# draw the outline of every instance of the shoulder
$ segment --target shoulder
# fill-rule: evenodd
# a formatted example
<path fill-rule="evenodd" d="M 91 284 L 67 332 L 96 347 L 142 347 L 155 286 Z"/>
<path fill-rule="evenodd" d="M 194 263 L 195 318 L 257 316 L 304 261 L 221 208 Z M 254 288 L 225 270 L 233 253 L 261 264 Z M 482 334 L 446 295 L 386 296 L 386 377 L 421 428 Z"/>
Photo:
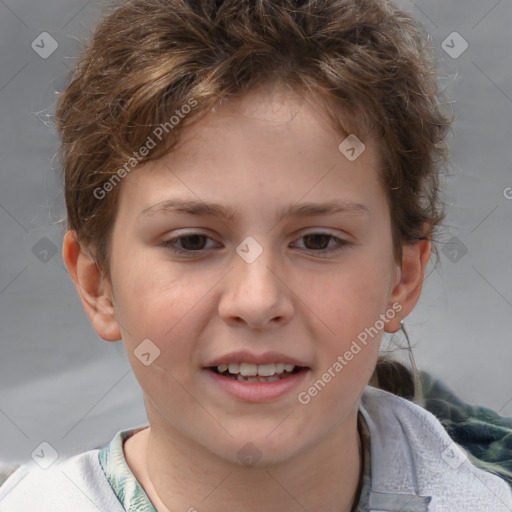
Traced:
<path fill-rule="evenodd" d="M 59 464 L 46 469 L 41 469 L 35 464 L 25 464 L 18 468 L 4 483 L 0 488 L 0 509 L 4 512 L 36 512 L 98 512 L 98 510 L 107 510 L 111 512 L 123 512 L 123 509 L 112 490 L 101 468 L 98 457 L 99 450 L 95 449 L 74 456 Z"/>
<path fill-rule="evenodd" d="M 360 408 L 369 427 L 371 448 L 372 494 L 405 494 L 413 497 L 430 497 L 428 511 L 448 510 L 465 512 L 508 511 L 512 510 L 512 491 L 506 482 L 498 477 L 474 466 L 468 458 L 466 453 L 452 440 L 436 417 L 426 410 L 410 401 L 379 389 L 368 386 L 361 397 Z"/>

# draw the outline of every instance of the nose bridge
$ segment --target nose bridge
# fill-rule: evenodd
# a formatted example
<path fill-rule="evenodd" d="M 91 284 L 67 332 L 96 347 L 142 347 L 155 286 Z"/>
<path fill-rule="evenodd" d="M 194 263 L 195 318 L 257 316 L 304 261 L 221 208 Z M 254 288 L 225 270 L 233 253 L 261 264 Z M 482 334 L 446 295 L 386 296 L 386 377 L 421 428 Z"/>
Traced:
<path fill-rule="evenodd" d="M 253 299 L 258 302 L 275 300 L 280 291 L 277 280 L 271 268 L 276 265 L 276 259 L 271 250 L 267 248 L 260 253 L 254 260 L 246 259 L 242 256 L 239 256 L 239 261 L 236 261 L 234 271 L 234 285 L 236 293 L 251 297 L 252 294 Z M 250 251 L 255 250 L 250 247 Z"/>
<path fill-rule="evenodd" d="M 293 307 L 290 295 L 287 288 L 278 277 L 276 269 L 280 268 L 277 256 L 269 249 L 264 249 L 260 246 L 259 254 L 255 257 L 255 247 L 250 240 L 246 246 L 242 243 L 237 249 L 237 254 L 233 261 L 234 267 L 228 278 L 227 286 L 219 307 L 219 312 L 225 321 L 244 322 L 252 326 L 261 326 L 277 320 L 281 323 L 288 321 L 293 313 Z"/>
<path fill-rule="evenodd" d="M 268 237 L 264 239 L 259 235 L 257 241 L 253 236 L 248 236 L 236 247 L 236 257 L 234 257 L 234 274 L 241 283 L 248 282 L 253 286 L 265 286 L 267 280 L 274 275 L 270 269 L 278 265 L 277 256 L 271 246 L 271 243 Z"/>

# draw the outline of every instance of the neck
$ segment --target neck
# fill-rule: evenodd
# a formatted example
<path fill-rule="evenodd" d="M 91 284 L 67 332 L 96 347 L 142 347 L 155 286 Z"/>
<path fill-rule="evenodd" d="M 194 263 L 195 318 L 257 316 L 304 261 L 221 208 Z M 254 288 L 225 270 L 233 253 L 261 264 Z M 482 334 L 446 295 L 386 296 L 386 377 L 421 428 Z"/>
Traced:
<path fill-rule="evenodd" d="M 327 438 L 299 454 L 291 460 L 259 469 L 241 466 L 221 458 L 195 443 L 175 430 L 164 430 L 153 427 L 142 431 L 125 442 L 125 452 L 128 465 L 145 490 L 158 512 L 169 512 L 173 510 L 219 512 L 235 508 L 250 512 L 262 511 L 277 512 L 296 510 L 307 510 L 311 512 L 350 512 L 356 499 L 362 470 L 362 453 L 357 428 L 357 410 L 340 427 Z"/>

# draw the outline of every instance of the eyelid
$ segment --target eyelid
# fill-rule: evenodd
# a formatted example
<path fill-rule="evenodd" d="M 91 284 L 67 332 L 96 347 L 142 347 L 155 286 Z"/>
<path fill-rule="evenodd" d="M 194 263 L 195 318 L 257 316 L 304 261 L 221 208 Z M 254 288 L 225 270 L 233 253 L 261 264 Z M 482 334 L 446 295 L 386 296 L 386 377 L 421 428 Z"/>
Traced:
<path fill-rule="evenodd" d="M 333 237 L 343 241 L 349 243 L 354 240 L 353 236 L 345 231 L 339 229 L 320 227 L 316 227 L 312 226 L 298 231 L 293 236 L 294 240 L 310 235 L 325 235 Z"/>
<path fill-rule="evenodd" d="M 329 242 L 336 241 L 336 246 L 330 248 L 317 250 L 310 249 L 304 248 L 305 249 L 299 248 L 310 253 L 317 256 L 328 255 L 334 253 L 343 249 L 351 243 L 350 241 L 345 238 L 338 236 L 338 233 L 335 234 L 325 228 L 318 228 L 307 232 L 301 232 L 299 237 L 295 240 L 300 240 L 307 236 L 312 236 L 316 235 L 321 236 L 326 236 L 330 237 Z"/>
<path fill-rule="evenodd" d="M 352 243 L 350 241 L 340 237 L 336 231 L 336 235 L 326 228 L 309 228 L 307 232 L 301 231 L 297 233 L 292 244 L 301 239 L 307 236 L 313 236 L 313 235 L 330 237 L 328 244 L 334 240 L 337 244 L 331 248 L 317 250 L 305 248 L 298 248 L 301 250 L 320 257 L 326 256 L 337 252 L 343 249 Z M 190 250 L 173 247 L 173 244 L 178 242 L 180 239 L 195 236 L 201 236 L 218 244 L 206 231 L 193 231 L 187 229 L 185 230 L 177 230 L 172 238 L 163 241 L 160 245 L 178 255 L 185 255 L 191 257 L 199 257 L 205 254 L 205 251 L 216 248 L 214 247 L 208 247 L 196 250 Z"/>
<path fill-rule="evenodd" d="M 177 248 L 172 248 L 172 243 L 175 243 L 181 239 L 193 236 L 200 236 L 212 241 L 218 244 L 208 233 L 203 230 L 199 231 L 191 231 L 189 229 L 185 230 L 176 230 L 173 234 L 172 238 L 167 239 L 163 241 L 160 245 L 169 249 L 174 252 L 184 254 L 199 254 L 204 251 L 211 248 L 196 250 L 196 251 Z"/>

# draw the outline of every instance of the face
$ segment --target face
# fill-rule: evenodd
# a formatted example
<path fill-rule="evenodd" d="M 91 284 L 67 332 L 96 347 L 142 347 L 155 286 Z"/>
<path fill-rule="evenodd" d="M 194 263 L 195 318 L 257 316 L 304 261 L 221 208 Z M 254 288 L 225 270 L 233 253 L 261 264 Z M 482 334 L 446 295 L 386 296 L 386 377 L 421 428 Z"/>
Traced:
<path fill-rule="evenodd" d="M 352 162 L 337 148 L 347 136 L 334 131 L 318 104 L 283 89 L 268 87 L 224 104 L 185 130 L 179 146 L 164 158 L 139 167 L 123 180 L 111 246 L 111 276 L 116 316 L 134 372 L 144 393 L 152 430 L 183 436 L 217 456 L 237 463 L 240 449 L 251 441 L 269 463 L 289 460 L 342 431 L 349 417 L 353 418 L 359 398 L 374 369 L 385 319 L 398 313 L 400 305 L 393 306 L 393 292 L 399 273 L 393 254 L 389 207 L 378 177 L 378 149 L 372 140 L 364 140 L 365 151 Z M 236 377 L 236 371 L 250 375 Z"/>

